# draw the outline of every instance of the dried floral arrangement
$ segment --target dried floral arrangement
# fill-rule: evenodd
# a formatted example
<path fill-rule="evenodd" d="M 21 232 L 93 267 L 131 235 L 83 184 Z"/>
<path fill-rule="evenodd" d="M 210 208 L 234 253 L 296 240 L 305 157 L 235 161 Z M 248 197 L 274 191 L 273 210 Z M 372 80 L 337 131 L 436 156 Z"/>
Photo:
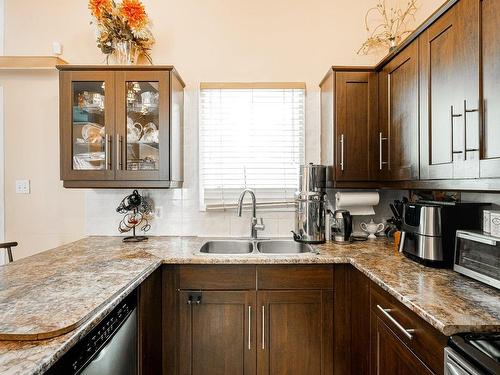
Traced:
<path fill-rule="evenodd" d="M 97 29 L 97 44 L 100 50 L 108 57 L 112 54 L 117 52 L 119 43 L 128 42 L 132 43 L 134 48 L 137 48 L 138 52 L 146 57 L 151 64 L 152 62 L 150 52 L 151 48 L 155 41 L 150 28 L 150 21 L 143 5 L 140 0 L 123 0 L 118 4 L 113 0 L 89 0 L 88 7 L 93 18 L 91 24 L 95 24 Z"/>
<path fill-rule="evenodd" d="M 365 16 L 365 25 L 367 32 L 371 33 L 368 39 L 366 40 L 358 51 L 358 54 L 367 54 L 372 49 L 380 47 L 385 47 L 392 51 L 407 36 L 414 30 L 409 29 L 409 23 L 413 20 L 418 8 L 417 0 L 409 0 L 404 8 L 398 6 L 390 7 L 386 6 L 386 0 L 379 0 L 376 6 L 368 10 Z M 375 12 L 383 21 L 372 30 L 368 25 L 368 20 Z"/>

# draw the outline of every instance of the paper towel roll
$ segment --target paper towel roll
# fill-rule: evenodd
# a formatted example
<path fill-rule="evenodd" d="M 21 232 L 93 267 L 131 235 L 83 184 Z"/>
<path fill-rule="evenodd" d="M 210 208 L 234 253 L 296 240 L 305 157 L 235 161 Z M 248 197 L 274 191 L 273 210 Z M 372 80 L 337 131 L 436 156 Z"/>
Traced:
<path fill-rule="evenodd" d="M 342 209 L 350 211 L 351 215 L 374 215 L 375 213 L 373 207 L 374 206 L 378 205 L 380 198 L 378 192 L 337 192 L 335 195 L 336 205 L 336 209 Z"/>

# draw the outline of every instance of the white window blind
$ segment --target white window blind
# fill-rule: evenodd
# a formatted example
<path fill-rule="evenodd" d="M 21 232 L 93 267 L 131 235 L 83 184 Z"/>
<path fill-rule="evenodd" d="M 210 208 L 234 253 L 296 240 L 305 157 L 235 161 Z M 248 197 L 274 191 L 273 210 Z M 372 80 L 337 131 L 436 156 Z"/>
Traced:
<path fill-rule="evenodd" d="M 236 203 L 239 195 L 244 188 L 254 189 L 259 203 L 277 206 L 284 202 L 290 202 L 298 187 L 299 167 L 304 162 L 305 88 L 303 84 L 275 84 L 264 85 L 206 84 L 201 86 L 200 95 L 200 128 L 199 132 L 200 152 L 200 204 L 202 209 L 220 209 Z"/>

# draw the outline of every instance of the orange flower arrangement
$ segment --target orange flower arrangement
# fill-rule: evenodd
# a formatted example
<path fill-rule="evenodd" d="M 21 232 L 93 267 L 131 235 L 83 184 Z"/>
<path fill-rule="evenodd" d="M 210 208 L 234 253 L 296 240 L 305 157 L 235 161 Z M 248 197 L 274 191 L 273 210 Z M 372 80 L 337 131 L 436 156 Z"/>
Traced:
<path fill-rule="evenodd" d="M 120 13 L 126 20 L 128 24 L 131 28 L 141 28 L 147 23 L 148 19 L 143 4 L 138 0 L 123 0 L 119 8 Z"/>
<path fill-rule="evenodd" d="M 89 0 L 88 7 L 93 17 L 93 24 L 95 24 L 97 29 L 97 43 L 102 52 L 108 56 L 114 53 L 117 49 L 117 44 L 121 42 L 130 42 L 152 63 L 149 52 L 155 40 L 150 29 L 150 21 L 143 5 L 140 0 L 123 0 L 117 5 L 114 0 Z"/>
<path fill-rule="evenodd" d="M 103 16 L 103 13 L 107 13 L 111 12 L 112 8 L 112 4 L 111 4 L 110 0 L 90 0 L 89 3 L 88 8 L 90 9 L 91 13 L 97 20 L 101 20 Z"/>

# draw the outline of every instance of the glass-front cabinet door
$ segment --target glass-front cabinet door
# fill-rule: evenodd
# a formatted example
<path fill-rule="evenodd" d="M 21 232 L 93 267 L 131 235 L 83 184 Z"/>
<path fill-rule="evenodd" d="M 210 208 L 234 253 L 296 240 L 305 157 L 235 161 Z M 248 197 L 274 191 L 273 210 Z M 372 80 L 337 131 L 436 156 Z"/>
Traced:
<path fill-rule="evenodd" d="M 69 72 L 61 72 L 60 80 L 61 90 L 60 106 L 61 126 L 61 177 L 65 180 L 114 180 L 114 169 L 112 156 L 115 109 L 114 105 L 115 89 L 114 72 Z"/>
<path fill-rule="evenodd" d="M 116 73 L 116 128 L 117 150 L 116 180 L 169 180 L 169 175 L 169 94 L 169 77 L 168 73 L 156 71 L 125 71 Z"/>

